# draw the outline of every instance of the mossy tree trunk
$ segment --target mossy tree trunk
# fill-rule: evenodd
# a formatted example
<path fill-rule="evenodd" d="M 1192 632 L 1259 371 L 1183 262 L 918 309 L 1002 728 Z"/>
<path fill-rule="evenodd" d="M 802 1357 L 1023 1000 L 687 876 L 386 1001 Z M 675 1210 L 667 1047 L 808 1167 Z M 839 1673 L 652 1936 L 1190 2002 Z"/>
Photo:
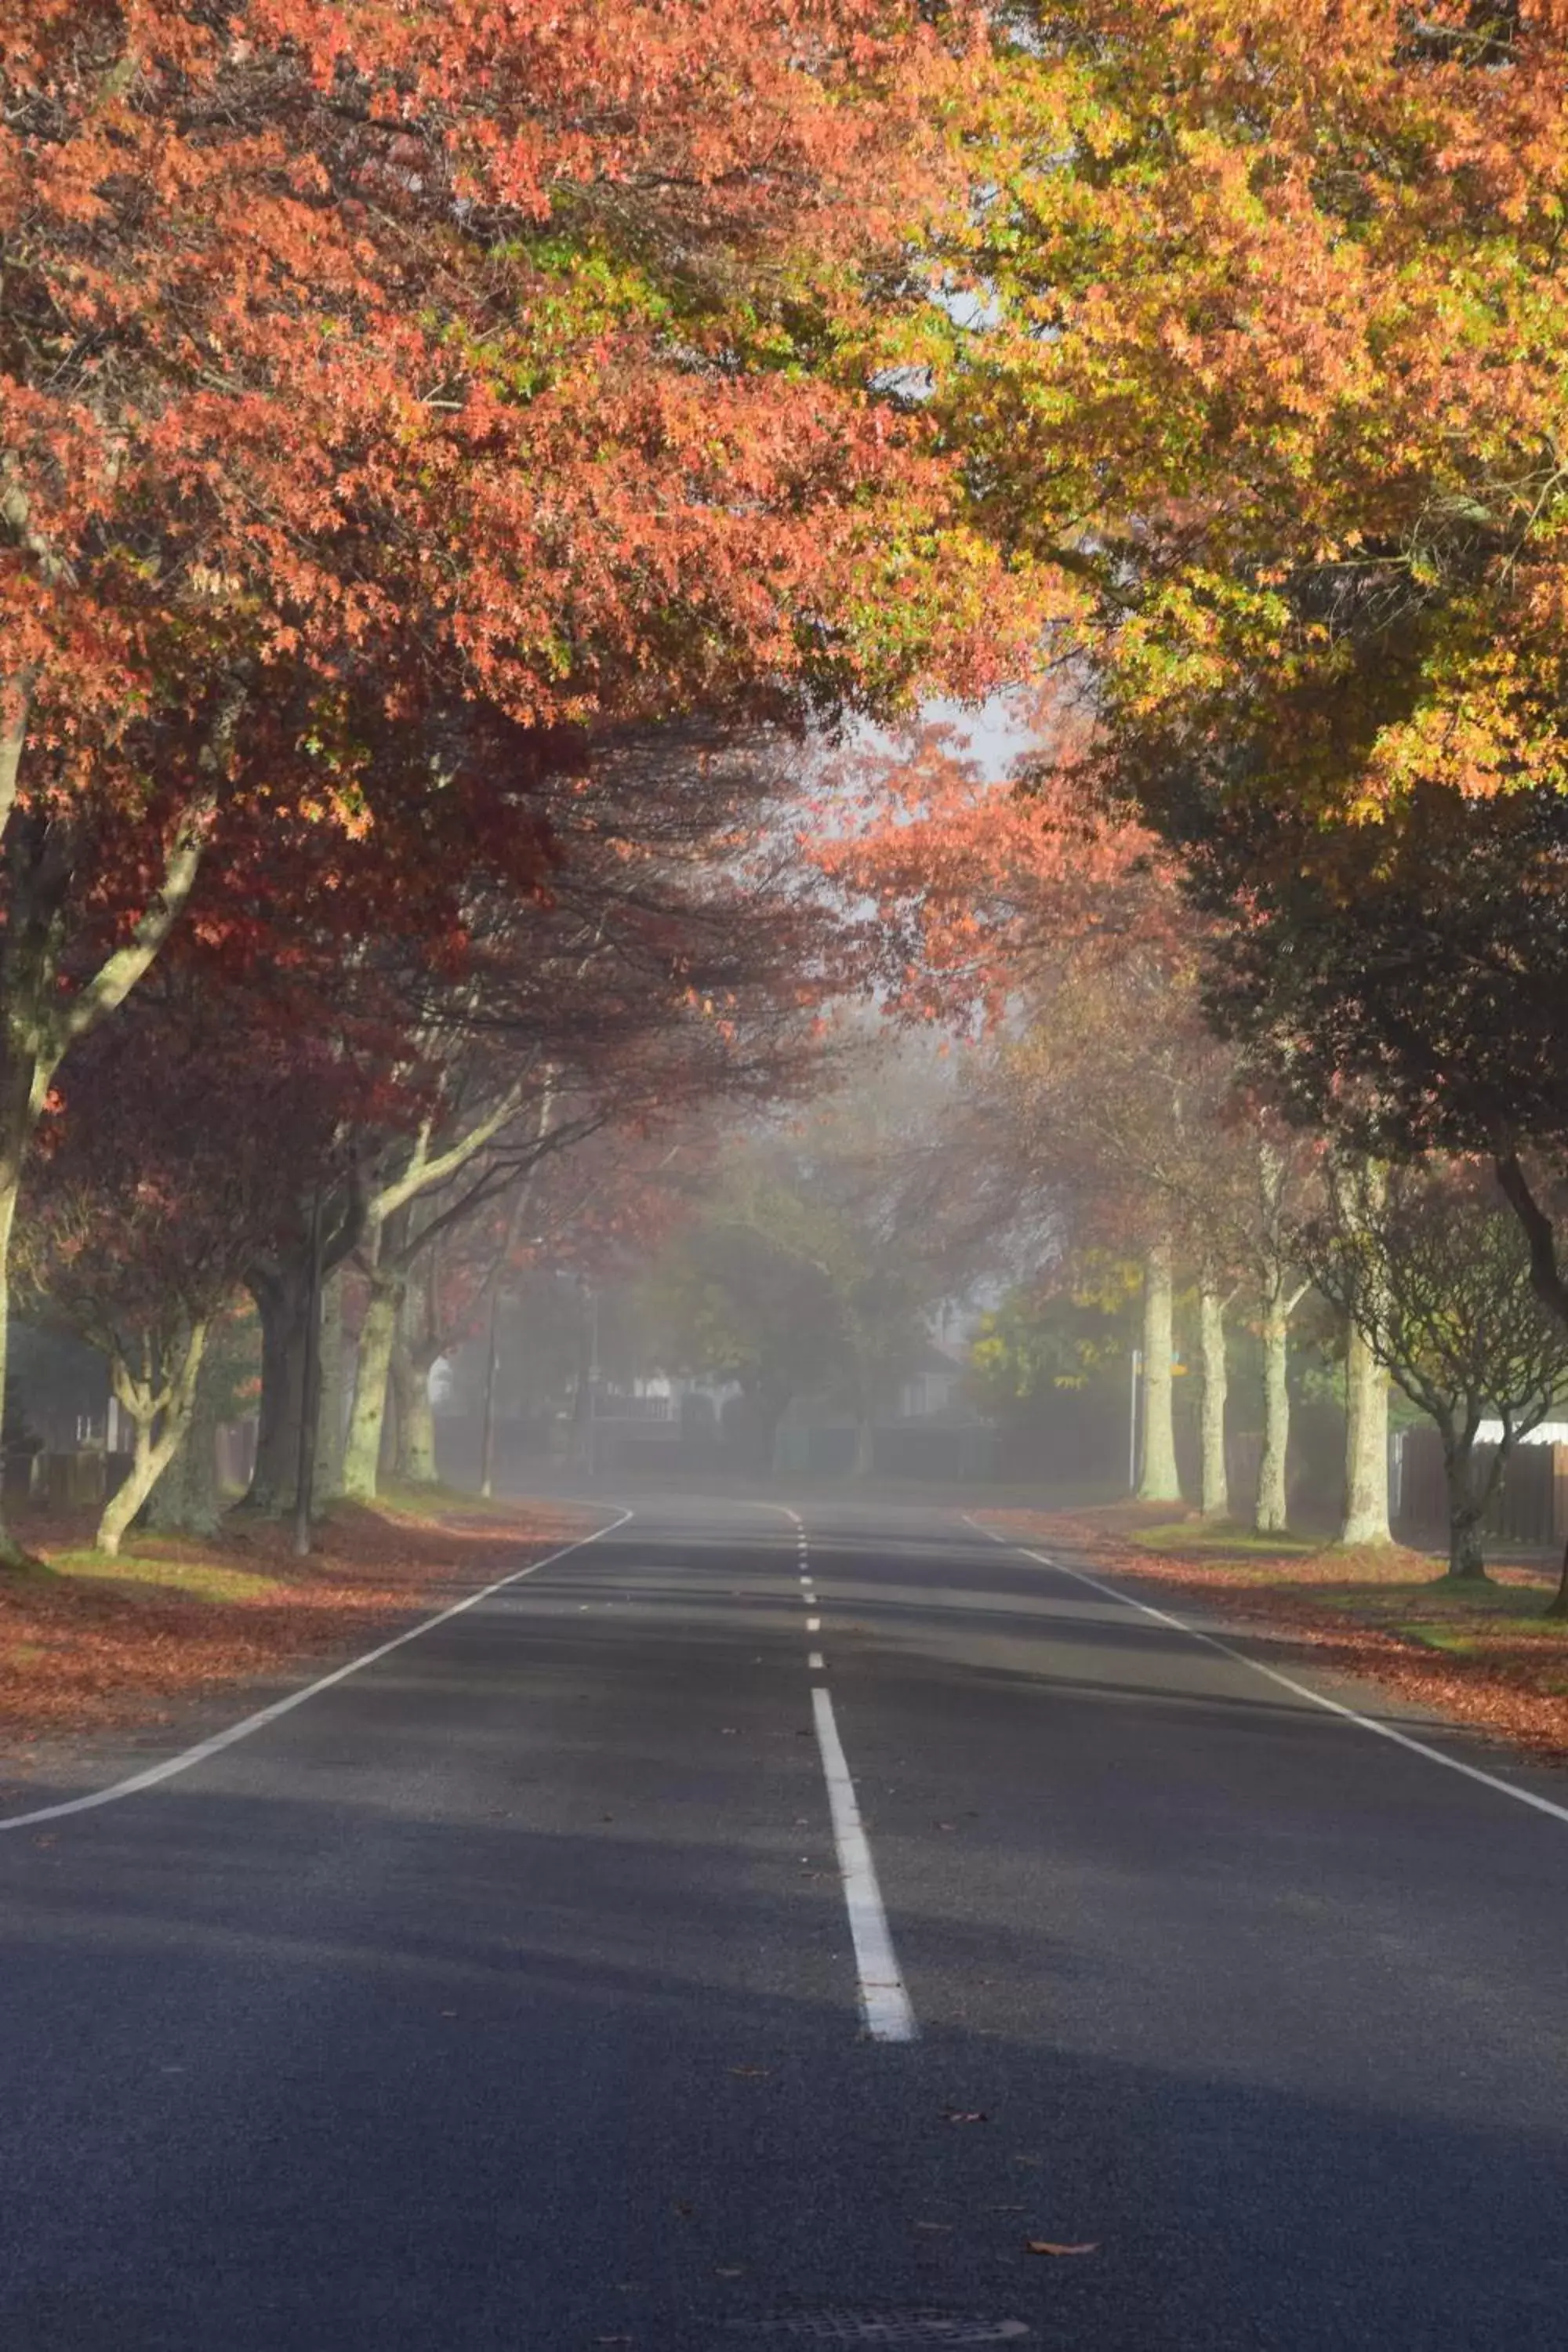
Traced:
<path fill-rule="evenodd" d="M 187 1428 L 174 1453 L 152 1490 L 148 1505 L 149 1522 L 158 1532 L 197 1537 L 212 1536 L 220 1525 L 225 1507 L 219 1483 L 216 1451 L 224 1384 L 221 1368 L 210 1348 L 204 1350 Z"/>
<path fill-rule="evenodd" d="M 1200 1426 L 1200 1511 L 1206 1519 L 1222 1519 L 1229 1516 L 1229 1502 L 1226 1442 L 1226 1412 L 1228 1384 L 1227 1350 L 1224 1299 L 1209 1281 L 1200 1282 L 1198 1304 L 1201 1380 Z"/>
<path fill-rule="evenodd" d="M 1279 1144 L 1266 1135 L 1258 1145 L 1259 1249 L 1262 1442 L 1254 1508 L 1254 1528 L 1261 1534 L 1285 1533 L 1289 1519 L 1289 1455 L 1290 1416 L 1289 1377 L 1289 1331 L 1292 1316 L 1310 1288 L 1292 1261 L 1286 1215 L 1286 1160 Z"/>
<path fill-rule="evenodd" d="M 98 1549 L 112 1557 L 119 1552 L 124 1535 L 186 1436 L 208 1328 L 205 1319 L 192 1322 L 160 1363 L 153 1339 L 144 1341 L 141 1363 L 134 1368 L 117 1349 L 110 1359 L 114 1394 L 132 1420 L 135 1433 L 132 1468 L 105 1506 L 97 1532 Z"/>
<path fill-rule="evenodd" d="M 397 1401 L 397 1472 L 400 1484 L 415 1486 L 436 1486 L 439 1482 L 435 1419 L 430 1386 L 431 1373 L 443 1350 L 435 1329 L 423 1280 L 410 1284 L 394 1357 L 395 1384 Z"/>
<path fill-rule="evenodd" d="M 1361 1331 L 1352 1323 L 1348 1340 L 1345 1370 L 1346 1399 L 1345 1511 L 1338 1540 L 1343 1547 L 1390 1544 L 1388 1457 L 1388 1377 Z"/>
<path fill-rule="evenodd" d="M 1283 1533 L 1289 1525 L 1288 1464 L 1290 1409 L 1289 1384 L 1289 1323 L 1279 1310 L 1279 1299 L 1266 1297 L 1261 1322 L 1263 1433 L 1253 1526 L 1258 1533 Z"/>
<path fill-rule="evenodd" d="M 350 1499 L 373 1501 L 378 1488 L 389 1388 L 401 1300 L 401 1280 L 373 1280 L 359 1339 L 352 1402 L 345 1444 L 342 1492 Z"/>
<path fill-rule="evenodd" d="M 1174 1314 L 1173 1254 L 1168 1241 L 1152 1246 L 1145 1260 L 1142 1323 L 1142 1381 L 1141 1405 L 1142 1464 L 1137 1499 L 1153 1502 L 1180 1502 L 1181 1489 L 1175 1453 L 1173 1407 Z"/>

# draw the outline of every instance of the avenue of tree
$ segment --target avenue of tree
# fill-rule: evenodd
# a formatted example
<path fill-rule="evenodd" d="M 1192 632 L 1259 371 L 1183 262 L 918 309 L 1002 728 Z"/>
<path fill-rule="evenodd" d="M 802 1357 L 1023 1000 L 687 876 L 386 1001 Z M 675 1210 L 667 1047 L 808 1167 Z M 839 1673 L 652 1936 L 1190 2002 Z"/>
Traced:
<path fill-rule="evenodd" d="M 111 1549 L 139 1509 L 211 1516 L 181 1454 L 230 1372 L 223 1338 L 242 1296 L 260 1328 L 258 1510 L 433 1471 L 426 1373 L 454 1335 L 491 1313 L 506 1267 L 666 1237 L 719 1130 L 812 1088 L 822 1009 L 848 991 L 979 1040 L 971 1102 L 998 1224 L 1026 1198 L 1050 1284 L 1082 1299 L 1118 1265 L 1141 1270 L 1141 1491 L 1173 1502 L 1174 1316 L 1189 1312 L 1202 1395 L 1197 1503 L 1226 1517 L 1229 1333 L 1255 1340 L 1262 1458 L 1247 1510 L 1265 1532 L 1284 1525 L 1292 1326 L 1333 1307 L 1346 1421 L 1344 1540 L 1385 1541 L 1389 1378 L 1442 1437 L 1455 1576 L 1478 1576 L 1488 1483 L 1563 1387 L 1568 1280 L 1557 1224 L 1567 1146 L 1568 290 L 1568 12 L 1560 0 L 683 0 L 467 10 L 332 0 L 0 0 L 0 1374 L 11 1289 L 103 1350 L 134 1436 L 134 1469 L 100 1531 Z M 863 1405 L 889 1338 L 973 1261 L 970 1181 L 905 1150 L 910 1197 L 747 1145 L 684 1228 L 689 1357 L 724 1304 L 732 1370 L 773 1412 L 768 1317 Z M 1029 693 L 1037 748 L 1000 787 L 918 711 L 1012 687 Z M 899 1240 L 917 1217 L 931 1238 L 928 1276 Z"/>

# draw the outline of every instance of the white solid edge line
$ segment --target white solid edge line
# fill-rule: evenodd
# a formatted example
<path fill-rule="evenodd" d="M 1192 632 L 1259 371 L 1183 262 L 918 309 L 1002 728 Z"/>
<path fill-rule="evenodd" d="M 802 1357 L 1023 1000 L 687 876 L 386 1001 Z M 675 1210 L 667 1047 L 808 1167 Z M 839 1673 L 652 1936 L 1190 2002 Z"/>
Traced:
<path fill-rule="evenodd" d="M 868 2032 L 873 2040 L 904 2042 L 917 2039 L 918 2027 L 897 1963 L 875 1868 L 827 1691 L 817 1685 L 812 1692 L 814 1716 L 827 1789 L 839 1867 L 858 1968 L 861 2001 Z"/>
<path fill-rule="evenodd" d="M 317 1696 L 502 1591 L 623 1527 L 635 1514 L 628 1509 L 610 1524 L 468 1595 L 335 1670 L 174 1757 L 94 1793 L 0 1820 L 0 1833 L 93 1810 L 156 1786 L 248 1737 Z"/>
<path fill-rule="evenodd" d="M 1158 1608 L 1123 1593 L 1090 1575 L 1015 1542 L 964 1514 L 965 1522 L 990 1538 L 1174 1630 L 1247 1667 L 1304 1700 L 1367 1731 L 1556 1820 L 1568 1822 L 1568 1809 L 1528 1790 L 1522 1789 L 1298 1682 L 1217 1638 Z"/>

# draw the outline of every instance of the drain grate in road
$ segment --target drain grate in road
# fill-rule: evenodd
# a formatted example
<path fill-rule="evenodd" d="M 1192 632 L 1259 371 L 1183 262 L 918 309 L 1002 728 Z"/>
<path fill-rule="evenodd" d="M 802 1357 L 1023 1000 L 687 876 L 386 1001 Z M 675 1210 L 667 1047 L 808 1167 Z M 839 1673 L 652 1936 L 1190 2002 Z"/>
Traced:
<path fill-rule="evenodd" d="M 739 2331 L 805 2344 L 888 2347 L 965 2347 L 1022 2341 L 1032 2331 L 1020 2319 L 968 2317 L 929 2309 L 881 2310 L 833 2308 L 786 2313 L 731 2323 Z"/>

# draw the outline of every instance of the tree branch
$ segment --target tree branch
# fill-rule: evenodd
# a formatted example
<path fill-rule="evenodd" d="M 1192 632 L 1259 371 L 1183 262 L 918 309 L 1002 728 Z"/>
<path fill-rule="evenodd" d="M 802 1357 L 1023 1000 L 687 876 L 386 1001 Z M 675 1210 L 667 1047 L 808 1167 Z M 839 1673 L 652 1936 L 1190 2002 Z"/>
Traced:
<path fill-rule="evenodd" d="M 1562 1323 L 1568 1324 L 1568 1287 L 1560 1266 L 1552 1221 L 1537 1201 L 1516 1153 L 1499 1156 L 1494 1164 L 1499 1185 L 1519 1221 L 1528 1244 L 1531 1284 L 1543 1306 Z"/>
<path fill-rule="evenodd" d="M 56 1066 L 67 1048 L 116 1010 L 151 966 L 191 896 L 205 845 L 205 825 L 212 806 L 210 801 L 187 813 L 168 855 L 163 878 L 153 899 L 134 926 L 130 938 L 112 951 L 54 1023 L 49 1042 Z M 35 1087 L 45 1088 L 53 1074 L 45 1055 Z"/>

